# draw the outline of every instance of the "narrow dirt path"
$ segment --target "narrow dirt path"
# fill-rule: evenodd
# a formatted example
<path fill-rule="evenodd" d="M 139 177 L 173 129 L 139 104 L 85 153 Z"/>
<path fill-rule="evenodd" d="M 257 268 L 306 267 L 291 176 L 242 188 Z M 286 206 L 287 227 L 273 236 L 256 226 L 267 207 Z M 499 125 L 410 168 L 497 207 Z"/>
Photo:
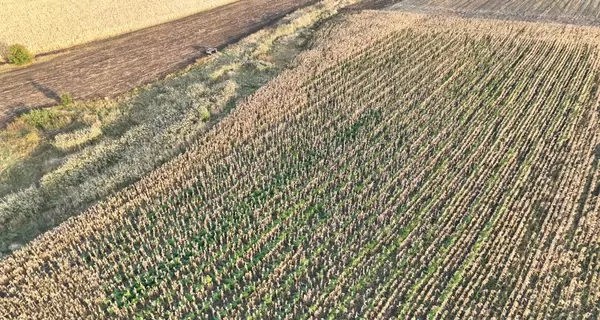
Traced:
<path fill-rule="evenodd" d="M 51 60 L 32 65 L 25 68 L 10 70 L 0 74 L 0 126 L 4 126 L 14 116 L 27 110 L 58 104 L 60 93 L 67 92 L 77 99 L 87 99 L 112 97 L 161 78 L 192 63 L 203 54 L 203 46 L 222 46 L 236 40 L 269 24 L 297 8 L 316 2 L 316 0 L 242 0 L 238 2 L 185 18 L 109 39 L 75 47 Z"/>

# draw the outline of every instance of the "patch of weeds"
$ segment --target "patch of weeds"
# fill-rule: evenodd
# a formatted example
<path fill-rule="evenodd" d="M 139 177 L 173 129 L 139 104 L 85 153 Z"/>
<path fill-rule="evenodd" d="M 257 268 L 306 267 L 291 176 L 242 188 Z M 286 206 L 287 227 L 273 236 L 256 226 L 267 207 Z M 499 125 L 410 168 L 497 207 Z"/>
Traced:
<path fill-rule="evenodd" d="M 68 93 L 64 93 L 60 95 L 61 105 L 66 107 L 71 105 L 73 104 L 73 100 L 72 96 Z"/>
<path fill-rule="evenodd" d="M 206 122 L 206 121 L 210 120 L 211 116 L 211 114 L 209 110 L 206 107 L 202 106 L 199 111 L 200 117 L 202 120 Z"/>
<path fill-rule="evenodd" d="M 30 127 L 42 130 L 55 130 L 65 126 L 73 121 L 69 116 L 62 115 L 51 110 L 47 109 L 37 109 L 29 112 L 21 116 L 20 119 Z"/>

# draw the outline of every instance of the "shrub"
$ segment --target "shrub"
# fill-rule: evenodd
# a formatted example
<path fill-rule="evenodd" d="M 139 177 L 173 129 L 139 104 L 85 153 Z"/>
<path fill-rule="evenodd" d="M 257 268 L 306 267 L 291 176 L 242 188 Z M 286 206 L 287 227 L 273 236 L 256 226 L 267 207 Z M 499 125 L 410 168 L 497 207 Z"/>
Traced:
<path fill-rule="evenodd" d="M 8 52 L 7 58 L 8 62 L 17 65 L 24 65 L 33 61 L 35 56 L 26 48 L 22 45 L 18 44 L 15 44 L 9 47 Z"/>
<path fill-rule="evenodd" d="M 60 97 L 62 107 L 63 106 L 68 106 L 72 104 L 73 103 L 73 99 L 71 95 L 68 93 L 62 93 Z"/>
<path fill-rule="evenodd" d="M 201 119 L 206 122 L 207 121 L 210 119 L 211 115 L 210 111 L 206 108 L 207 107 L 202 106 L 199 111 Z"/>
<path fill-rule="evenodd" d="M 31 127 L 42 129 L 49 127 L 54 120 L 54 115 L 46 109 L 37 109 L 32 111 L 22 116 L 26 123 Z"/>
<path fill-rule="evenodd" d="M 33 128 L 43 130 L 54 130 L 58 129 L 63 128 L 72 122 L 72 119 L 67 115 L 65 115 L 54 112 L 50 109 L 36 109 L 22 115 L 20 118 L 29 128 Z"/>

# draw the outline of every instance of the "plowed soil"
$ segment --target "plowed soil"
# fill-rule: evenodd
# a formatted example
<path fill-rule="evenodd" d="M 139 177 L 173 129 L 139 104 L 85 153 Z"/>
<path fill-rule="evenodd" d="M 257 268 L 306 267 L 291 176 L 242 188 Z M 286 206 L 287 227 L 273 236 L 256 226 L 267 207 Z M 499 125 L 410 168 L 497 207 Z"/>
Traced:
<path fill-rule="evenodd" d="M 0 126 L 4 126 L 13 116 L 31 109 L 58 104 L 60 93 L 69 92 L 75 99 L 88 99 L 112 97 L 161 78 L 192 63 L 202 56 L 205 46 L 220 47 L 232 42 L 273 22 L 297 8 L 316 2 L 316 0 L 242 0 L 236 3 L 174 21 L 113 38 L 72 48 L 53 59 L 23 68 L 10 70 L 0 74 Z"/>
<path fill-rule="evenodd" d="M 382 9 L 389 7 L 401 1 L 402 0 L 363 0 L 347 7 L 346 10 L 360 10 L 367 9 L 371 10 Z"/>

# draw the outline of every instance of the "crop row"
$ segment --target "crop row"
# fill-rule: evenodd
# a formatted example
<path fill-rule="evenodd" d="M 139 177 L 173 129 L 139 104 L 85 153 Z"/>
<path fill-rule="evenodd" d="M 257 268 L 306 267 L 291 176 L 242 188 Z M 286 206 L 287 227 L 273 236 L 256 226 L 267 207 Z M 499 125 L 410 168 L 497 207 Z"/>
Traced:
<path fill-rule="evenodd" d="M 326 26 L 315 49 L 301 56 L 297 68 L 286 72 L 258 92 L 184 154 L 106 202 L 59 227 L 0 263 L 0 310 L 6 310 L 6 317 L 81 318 L 237 318 L 244 319 L 299 318 L 520 318 L 597 317 L 600 298 L 598 270 L 600 191 L 597 48 L 593 43 L 559 38 L 552 40 L 528 36 L 528 29 L 497 35 L 483 31 L 466 33 L 460 29 L 434 29 L 420 23 L 421 16 L 370 12 L 346 17 L 342 24 Z M 468 27 L 476 29 L 478 22 L 461 20 Z"/>
<path fill-rule="evenodd" d="M 529 21 L 560 22 L 597 25 L 600 23 L 600 1 L 596 0 L 525 0 L 490 1 L 486 0 L 405 0 L 392 7 L 397 10 L 409 10 L 425 12 L 447 12 L 458 13 L 472 17 L 472 16 L 498 18 L 505 18 Z"/>

